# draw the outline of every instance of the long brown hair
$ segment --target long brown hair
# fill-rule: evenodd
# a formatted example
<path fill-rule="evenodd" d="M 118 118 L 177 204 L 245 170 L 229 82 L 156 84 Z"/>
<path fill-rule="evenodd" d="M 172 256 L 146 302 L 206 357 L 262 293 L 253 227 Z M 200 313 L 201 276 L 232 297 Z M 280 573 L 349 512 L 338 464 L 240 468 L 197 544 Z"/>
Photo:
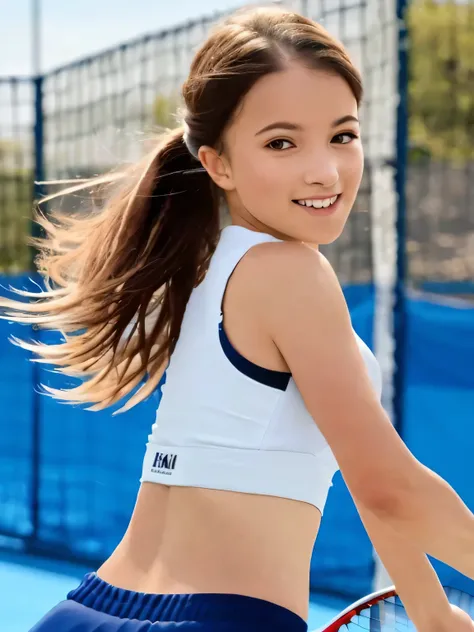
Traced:
<path fill-rule="evenodd" d="M 184 126 L 161 136 L 151 154 L 125 172 L 94 179 L 81 186 L 92 189 L 113 187 L 115 191 L 101 209 L 73 217 L 56 211 L 45 216 L 38 212 L 37 219 L 46 235 L 35 243 L 39 250 L 37 265 L 45 280 L 46 290 L 39 294 L 15 291 L 36 301 L 26 302 L 0 299 L 4 318 L 60 331 L 65 341 L 53 345 L 17 343 L 35 353 L 40 361 L 55 364 L 62 373 L 82 378 L 82 384 L 68 390 L 46 389 L 54 396 L 75 403 L 91 403 L 94 410 L 112 405 L 141 385 L 122 410 L 128 409 L 148 396 L 158 384 L 162 371 L 177 342 L 186 305 L 192 290 L 202 281 L 219 236 L 219 191 L 196 157 L 202 145 L 218 148 L 222 134 L 242 99 L 257 81 L 265 75 L 283 70 L 291 60 L 340 75 L 348 82 L 359 104 L 362 96 L 361 80 L 343 47 L 318 24 L 295 13 L 275 8 L 263 8 L 238 12 L 215 28 L 197 53 L 182 89 L 184 104 Z M 63 195 L 79 189 L 77 185 L 58 194 Z"/>

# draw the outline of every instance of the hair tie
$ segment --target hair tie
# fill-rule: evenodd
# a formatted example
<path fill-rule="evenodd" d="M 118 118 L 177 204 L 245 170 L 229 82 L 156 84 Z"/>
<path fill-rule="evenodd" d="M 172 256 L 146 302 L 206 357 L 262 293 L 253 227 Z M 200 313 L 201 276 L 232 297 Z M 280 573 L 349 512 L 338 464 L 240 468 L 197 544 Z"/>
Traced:
<path fill-rule="evenodd" d="M 198 155 L 199 150 L 200 146 L 193 142 L 191 138 L 189 125 L 183 120 L 183 126 L 184 130 L 183 135 L 183 140 L 190 154 L 197 160 L 199 160 Z"/>

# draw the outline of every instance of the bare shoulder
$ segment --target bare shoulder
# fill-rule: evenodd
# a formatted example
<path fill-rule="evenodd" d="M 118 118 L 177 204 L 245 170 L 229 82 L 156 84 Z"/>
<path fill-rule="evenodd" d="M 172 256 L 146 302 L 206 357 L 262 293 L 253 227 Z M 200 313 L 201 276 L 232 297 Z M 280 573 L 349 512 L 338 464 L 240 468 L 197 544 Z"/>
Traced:
<path fill-rule="evenodd" d="M 258 314 L 260 328 L 273 342 L 288 368 L 307 408 L 334 453 L 353 496 L 365 505 L 373 507 L 386 506 L 404 493 L 400 477 L 401 470 L 411 477 L 413 470 L 413 460 L 390 423 L 371 381 L 370 376 L 353 330 L 348 308 L 338 280 L 328 261 L 317 251 L 302 244 L 271 242 L 254 247 L 248 254 L 242 269 L 246 278 L 245 288 L 254 314 Z M 392 490 L 390 498 L 387 489 Z"/>
<path fill-rule="evenodd" d="M 348 317 L 348 312 L 343 293 L 335 272 L 327 259 L 318 250 L 298 242 L 267 242 L 253 247 L 247 254 L 242 263 L 242 274 L 246 280 L 255 300 L 261 302 L 272 313 L 276 310 L 283 315 L 288 308 L 296 318 L 298 309 L 306 309 L 310 305 L 322 318 L 327 309 L 321 312 L 321 307 L 331 308 L 333 315 L 335 310 Z"/>
<path fill-rule="evenodd" d="M 248 253 L 246 258 L 249 264 L 254 266 L 258 265 L 262 270 L 270 273 L 280 268 L 284 270 L 290 266 L 294 269 L 302 267 L 306 270 L 309 266 L 314 272 L 318 270 L 328 272 L 332 270 L 328 261 L 317 249 L 313 248 L 308 245 L 301 242 L 287 241 L 281 241 L 277 242 L 267 242 L 259 244 L 251 248 Z"/>

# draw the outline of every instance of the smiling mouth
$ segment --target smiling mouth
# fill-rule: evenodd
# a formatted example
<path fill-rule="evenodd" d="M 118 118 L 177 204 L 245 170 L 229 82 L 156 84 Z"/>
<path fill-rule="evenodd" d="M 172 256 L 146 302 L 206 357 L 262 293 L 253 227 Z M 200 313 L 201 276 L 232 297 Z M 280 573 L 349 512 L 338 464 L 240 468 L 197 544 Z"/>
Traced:
<path fill-rule="evenodd" d="M 309 211 L 326 213 L 331 212 L 340 199 L 343 194 L 339 194 L 323 199 L 292 200 L 292 202 L 300 206 Z"/>

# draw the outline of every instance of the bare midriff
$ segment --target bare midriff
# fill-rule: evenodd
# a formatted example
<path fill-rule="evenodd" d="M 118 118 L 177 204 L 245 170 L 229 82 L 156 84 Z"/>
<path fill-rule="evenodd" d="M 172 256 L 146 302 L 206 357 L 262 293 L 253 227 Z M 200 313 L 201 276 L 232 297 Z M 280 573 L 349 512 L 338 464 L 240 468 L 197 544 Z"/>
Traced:
<path fill-rule="evenodd" d="M 308 614 L 310 560 L 321 517 L 320 512 L 314 507 L 306 503 L 275 497 L 188 487 L 169 487 L 152 483 L 142 483 L 131 521 L 124 537 L 112 555 L 98 570 L 98 575 L 110 584 L 133 591 L 160 594 L 216 593 L 239 594 L 266 600 L 285 607 L 306 619 Z"/>

